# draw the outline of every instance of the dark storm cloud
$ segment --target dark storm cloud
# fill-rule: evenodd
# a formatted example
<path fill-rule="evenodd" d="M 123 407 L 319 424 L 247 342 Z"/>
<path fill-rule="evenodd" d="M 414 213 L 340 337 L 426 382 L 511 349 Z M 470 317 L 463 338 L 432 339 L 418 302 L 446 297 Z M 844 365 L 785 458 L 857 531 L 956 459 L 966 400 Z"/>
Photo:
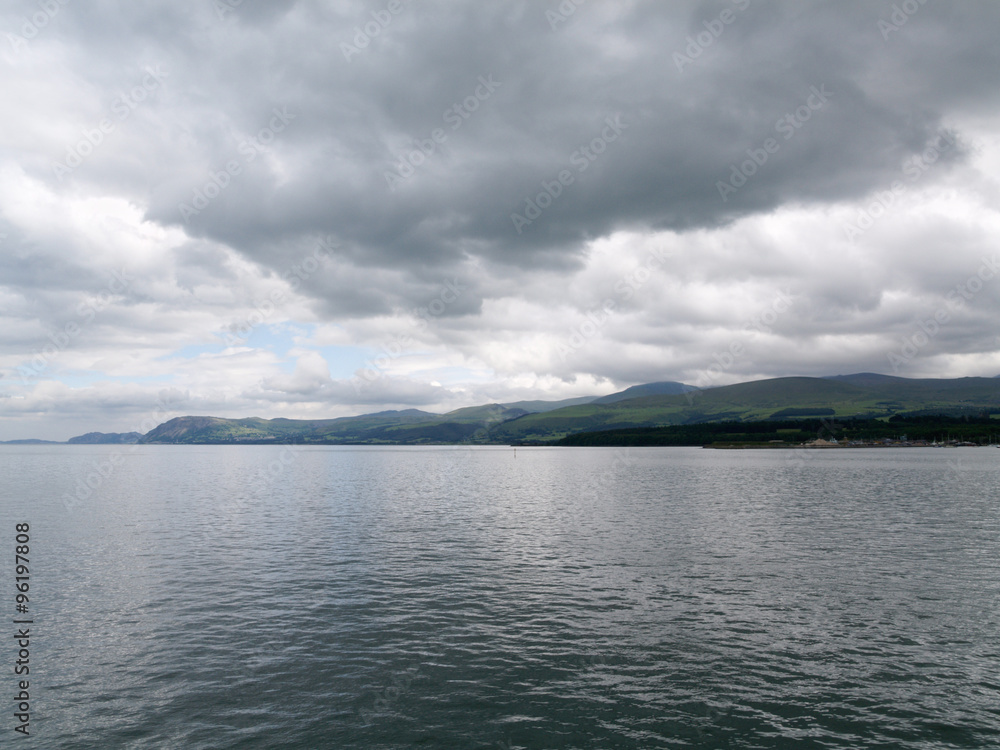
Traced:
<path fill-rule="evenodd" d="M 1000 9 L 995 3 L 922 4 L 884 39 L 895 6 L 889 2 L 732 2 L 615 4 L 585 3 L 552 27 L 558 3 L 401 3 L 391 15 L 385 3 L 266 3 L 247 0 L 223 12 L 207 1 L 196 14 L 169 3 L 135 5 L 107 2 L 64 8 L 49 32 L 69 42 L 89 84 L 98 87 L 127 87 L 145 66 L 161 65 L 170 76 L 132 124 L 145 152 L 131 163 L 119 152 L 115 165 L 136 196 L 149 201 L 148 218 L 230 245 L 278 271 L 289 261 L 290 243 L 302 248 L 326 234 L 338 238 L 344 263 L 366 269 L 401 269 L 426 282 L 463 271 L 472 256 L 521 267 L 574 268 L 584 240 L 622 228 L 686 229 L 715 226 L 794 201 L 808 203 L 857 198 L 897 179 L 902 161 L 935 141 L 948 113 L 995 107 Z M 330 312 L 374 313 L 419 302 L 403 286 L 360 300 L 348 294 L 325 298 Z M 197 214 L 182 215 L 181 204 L 196 206 L 196 191 L 215 192 L 228 163 L 240 169 Z M 560 194 L 529 224 L 518 227 L 515 213 L 527 218 L 545 185 Z M 768 157 L 744 183 L 732 171 L 754 155 Z M 391 187 L 385 175 L 405 173 L 421 143 L 432 152 Z M 363 48 L 365 28 L 380 30 Z M 719 182 L 739 186 L 720 196 Z M 769 138 L 779 147 L 773 154 L 763 150 Z M 959 146 L 946 159 L 964 159 Z M 573 179 L 560 187 L 560 171 Z"/>

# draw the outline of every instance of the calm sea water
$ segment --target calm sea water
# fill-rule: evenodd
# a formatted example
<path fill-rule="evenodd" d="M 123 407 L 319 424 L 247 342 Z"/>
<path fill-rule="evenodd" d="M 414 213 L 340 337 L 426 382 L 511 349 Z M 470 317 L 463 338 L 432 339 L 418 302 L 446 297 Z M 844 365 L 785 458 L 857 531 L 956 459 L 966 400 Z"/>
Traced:
<path fill-rule="evenodd" d="M 13 733 L 13 625 L 2 653 L 3 746 L 62 748 L 959 748 L 1000 747 L 1000 452 L 994 449 L 793 451 L 712 451 L 695 449 L 542 449 L 481 448 L 4 446 L 0 451 L 3 592 L 12 618 L 14 523 L 31 523 L 31 739 Z"/>

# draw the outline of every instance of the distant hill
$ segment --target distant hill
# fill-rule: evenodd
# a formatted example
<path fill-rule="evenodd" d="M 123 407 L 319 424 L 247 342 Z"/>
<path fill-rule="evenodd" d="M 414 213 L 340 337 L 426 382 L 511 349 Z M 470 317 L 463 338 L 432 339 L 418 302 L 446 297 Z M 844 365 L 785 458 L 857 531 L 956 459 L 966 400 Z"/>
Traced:
<path fill-rule="evenodd" d="M 51 441 L 35 439 L 20 439 L 18 440 L 0 441 L 0 444 L 15 445 L 42 445 L 61 444 L 57 441 Z"/>
<path fill-rule="evenodd" d="M 581 397 L 552 401 L 539 400 L 514 402 L 502 404 L 505 408 L 520 409 L 530 413 L 540 413 L 554 410 L 560 408 L 593 402 L 596 399 L 601 398 L 594 396 Z"/>
<path fill-rule="evenodd" d="M 468 443 L 473 444 L 549 443 L 577 433 L 713 423 L 795 419 L 841 419 L 852 417 L 864 419 L 931 415 L 970 416 L 988 413 L 1000 415 L 1000 378 L 912 379 L 869 373 L 823 377 L 774 378 L 700 390 L 677 382 L 667 381 L 634 386 L 611 396 L 480 405 L 437 414 L 414 409 L 394 410 L 334 419 L 308 420 L 185 416 L 169 420 L 139 438 L 136 433 L 90 433 L 70 439 L 71 444 L 123 443 L 261 444 L 274 443 L 323 444 L 385 444 L 408 445 Z M 51 441 L 22 440 L 10 444 L 45 444 Z"/>
<path fill-rule="evenodd" d="M 259 418 L 231 419 L 198 416 L 174 418 L 150 431 L 141 439 L 140 443 L 187 443 L 210 444 L 251 443 L 378 444 L 423 444 L 469 442 L 490 442 L 491 427 L 529 413 L 522 409 L 513 409 L 497 404 L 462 408 L 442 415 L 415 410 L 392 411 L 326 420 L 294 420 L 281 418 L 269 420 Z"/>
<path fill-rule="evenodd" d="M 696 387 L 673 381 L 664 381 L 633 386 L 622 391 L 592 400 L 588 403 L 601 404 L 607 404 L 634 398 L 657 395 L 677 395 L 692 391 L 700 390 Z"/>
<path fill-rule="evenodd" d="M 844 375 L 828 376 L 823 379 L 845 382 L 856 385 L 868 387 L 879 387 L 901 382 L 906 383 L 909 379 L 896 376 L 892 376 L 875 373 L 856 373 L 858 374 Z"/>
<path fill-rule="evenodd" d="M 136 443 L 143 437 L 141 433 L 136 432 L 122 433 L 111 433 L 91 432 L 83 435 L 70 438 L 67 442 L 70 444 L 127 444 Z"/>
<path fill-rule="evenodd" d="M 577 432 L 702 423 L 706 422 L 762 420 L 792 416 L 817 416 L 821 412 L 831 417 L 886 417 L 896 414 L 974 414 L 985 410 L 1000 414 L 1000 382 L 995 378 L 911 379 L 862 374 L 830 378 L 791 377 L 762 380 L 696 391 L 681 395 L 646 396 L 602 404 L 598 402 L 520 417 L 497 428 L 495 438 L 512 442 L 549 442 Z"/>

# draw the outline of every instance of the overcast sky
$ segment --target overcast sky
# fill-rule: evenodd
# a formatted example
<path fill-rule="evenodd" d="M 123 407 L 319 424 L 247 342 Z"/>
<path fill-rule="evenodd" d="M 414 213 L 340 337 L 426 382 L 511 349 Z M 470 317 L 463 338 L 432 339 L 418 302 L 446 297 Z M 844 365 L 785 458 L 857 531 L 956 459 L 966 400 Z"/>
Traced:
<path fill-rule="evenodd" d="M 637 383 L 673 379 L 706 387 L 766 377 L 872 371 L 917 378 L 1000 374 L 1000 44 L 1000 3 L 934 0 L 511 2 L 220 0 L 9 0 L 0 16 L 0 399 L 0 438 L 64 439 L 87 430 L 124 431 L 184 414 L 317 418 L 412 407 L 441 412 L 471 404 L 609 393 Z"/>

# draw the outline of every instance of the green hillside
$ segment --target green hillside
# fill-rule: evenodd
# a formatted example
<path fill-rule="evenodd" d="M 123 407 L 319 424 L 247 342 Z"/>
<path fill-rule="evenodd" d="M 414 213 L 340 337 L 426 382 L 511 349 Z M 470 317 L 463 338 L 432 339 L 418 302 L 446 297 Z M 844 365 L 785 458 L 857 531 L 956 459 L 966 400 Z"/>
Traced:
<path fill-rule="evenodd" d="M 633 398 L 656 395 L 676 395 L 699 389 L 696 387 L 673 381 L 664 381 L 633 386 L 622 391 L 589 401 L 596 404 L 606 404 Z"/>
<path fill-rule="evenodd" d="M 552 441 L 582 431 L 621 429 L 727 421 L 762 420 L 795 416 L 866 417 L 890 416 L 896 414 L 964 414 L 989 410 L 1000 411 L 1000 381 L 992 378 L 967 378 L 951 380 L 922 380 L 863 375 L 838 378 L 789 377 L 757 381 L 704 390 L 678 396 L 651 396 L 604 404 L 589 404 L 538 414 L 530 414 L 499 426 L 494 437 L 514 442 Z"/>
<path fill-rule="evenodd" d="M 774 421 L 719 422 L 577 433 L 561 439 L 556 444 L 566 446 L 696 446 L 721 447 L 782 447 L 797 446 L 817 438 L 828 440 L 835 438 L 846 443 L 853 441 L 864 443 L 897 442 L 904 438 L 908 441 L 923 441 L 929 443 L 970 442 L 982 445 L 995 444 L 1000 437 L 1000 420 L 979 416 L 950 417 L 941 415 L 904 417 L 897 415 L 887 419 L 861 419 L 829 420 L 805 419 Z"/>
<path fill-rule="evenodd" d="M 195 443 L 199 444 L 272 443 L 286 442 L 328 444 L 406 444 L 471 442 L 487 442 L 490 427 L 525 414 L 524 410 L 507 408 L 499 405 L 486 405 L 461 409 L 442 415 L 416 410 L 392 411 L 326 420 L 296 420 L 280 418 L 269 420 L 254 417 L 241 419 L 193 416 L 175 418 L 150 431 L 141 439 L 141 443 Z"/>
<path fill-rule="evenodd" d="M 756 381 L 674 395 L 650 395 L 604 403 L 580 403 L 544 411 L 530 411 L 510 405 L 494 404 L 463 408 L 442 415 L 412 409 L 325 420 L 305 420 L 245 418 L 179 417 L 159 426 L 142 437 L 143 443 L 264 443 L 287 442 L 325 444 L 545 443 L 583 432 L 729 422 L 829 418 L 887 418 L 894 415 L 966 415 L 1000 412 L 1000 378 L 906 379 L 865 373 L 827 378 L 791 377 Z"/>
<path fill-rule="evenodd" d="M 590 396 L 573 398 L 554 401 L 536 400 L 513 402 L 502 404 L 504 407 L 515 409 L 521 409 L 527 412 L 544 412 L 575 405 L 593 402 L 598 397 Z"/>

